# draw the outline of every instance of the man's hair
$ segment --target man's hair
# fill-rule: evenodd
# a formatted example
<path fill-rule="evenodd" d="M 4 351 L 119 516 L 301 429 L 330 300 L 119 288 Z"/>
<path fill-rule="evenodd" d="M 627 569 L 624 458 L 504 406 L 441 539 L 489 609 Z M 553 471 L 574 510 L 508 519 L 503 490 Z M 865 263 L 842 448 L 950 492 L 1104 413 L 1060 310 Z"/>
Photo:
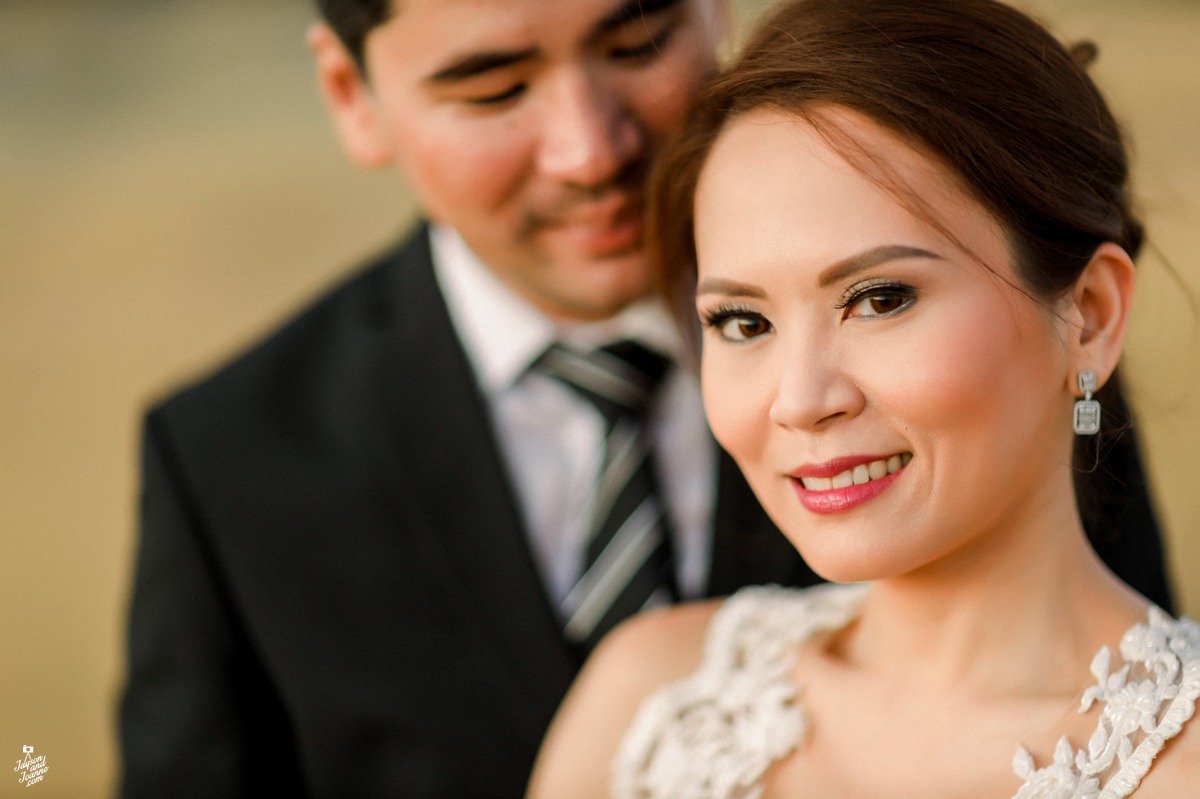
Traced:
<path fill-rule="evenodd" d="M 342 42 L 357 64 L 360 70 L 365 74 L 364 55 L 364 42 L 368 33 L 388 19 L 392 13 L 392 0 L 316 0 L 319 12 Z"/>

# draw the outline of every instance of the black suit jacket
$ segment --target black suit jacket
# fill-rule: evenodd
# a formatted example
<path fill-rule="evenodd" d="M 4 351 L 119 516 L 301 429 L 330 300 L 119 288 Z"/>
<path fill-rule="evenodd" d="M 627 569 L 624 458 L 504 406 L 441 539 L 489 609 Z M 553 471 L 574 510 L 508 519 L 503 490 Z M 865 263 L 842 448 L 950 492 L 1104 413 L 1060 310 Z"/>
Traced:
<path fill-rule="evenodd" d="M 129 631 L 129 678 L 120 717 L 124 797 L 300 795 L 363 797 L 520 797 L 544 730 L 579 666 L 543 591 L 483 402 L 433 276 L 427 233 L 422 227 L 407 243 L 340 286 L 254 350 L 149 413 L 144 430 L 142 527 Z M 709 593 L 720 596 L 748 583 L 806 584 L 816 579 L 760 510 L 728 457 L 722 459 Z"/>

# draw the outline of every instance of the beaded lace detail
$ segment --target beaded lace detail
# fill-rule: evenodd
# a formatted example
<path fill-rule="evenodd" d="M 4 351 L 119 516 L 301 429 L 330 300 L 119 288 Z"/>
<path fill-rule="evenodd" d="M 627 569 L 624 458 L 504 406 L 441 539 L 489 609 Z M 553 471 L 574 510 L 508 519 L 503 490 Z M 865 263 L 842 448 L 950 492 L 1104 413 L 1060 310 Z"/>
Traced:
<path fill-rule="evenodd" d="M 720 607 L 710 623 L 703 662 L 695 673 L 658 691 L 643 703 L 614 761 L 613 790 L 614 799 L 761 799 L 766 769 L 801 745 L 809 723 L 793 675 L 798 646 L 819 632 L 839 628 L 852 621 L 868 587 L 829 585 L 800 591 L 771 587 L 745 588 Z M 1076 751 L 1065 737 L 1059 743 L 1052 762 L 1039 769 L 1023 746 L 1012 760 L 1015 773 L 1025 782 L 1012 799 L 1119 799 L 1131 795 L 1147 772 L 1155 756 L 1193 714 L 1200 691 L 1200 625 L 1187 619 L 1175 621 L 1154 607 L 1147 621 L 1133 626 L 1122 639 L 1117 663 L 1107 646 L 1096 655 L 1090 668 L 1098 683 L 1084 691 L 1080 713 L 1103 702 L 1097 729 L 1085 749 Z"/>
<path fill-rule="evenodd" d="M 1085 749 L 1075 750 L 1065 737 L 1060 739 L 1052 763 L 1036 771 L 1031 756 L 1022 746 L 1012 761 L 1015 773 L 1027 781 L 1013 799 L 1121 799 L 1132 794 L 1167 741 L 1179 733 L 1186 721 L 1192 717 L 1200 690 L 1200 625 L 1188 619 L 1174 620 L 1157 608 L 1150 609 L 1148 622 L 1136 624 L 1125 633 L 1119 646 L 1121 660 L 1114 665 L 1112 651 L 1104 646 L 1092 661 L 1091 672 L 1098 682 L 1084 692 L 1079 712 L 1087 712 L 1096 701 L 1104 703 L 1096 730 Z"/>
<path fill-rule="evenodd" d="M 621 747 L 614 765 L 614 799 L 758 799 L 762 794 L 761 780 L 769 765 L 793 751 L 801 741 L 808 724 L 806 713 L 797 700 L 801 689 L 791 679 L 798 645 L 822 630 L 841 628 L 854 617 L 867 586 L 826 585 L 800 592 L 773 587 L 747 587 L 725 602 L 711 620 L 702 664 L 696 672 L 653 695 L 643 704 Z"/>

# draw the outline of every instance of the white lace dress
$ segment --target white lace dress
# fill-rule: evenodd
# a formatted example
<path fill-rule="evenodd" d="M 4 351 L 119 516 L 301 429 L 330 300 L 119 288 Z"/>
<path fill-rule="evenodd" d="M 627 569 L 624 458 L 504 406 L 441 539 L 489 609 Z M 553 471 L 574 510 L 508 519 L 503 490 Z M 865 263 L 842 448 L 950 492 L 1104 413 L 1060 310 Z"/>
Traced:
<path fill-rule="evenodd" d="M 809 723 L 792 676 L 797 646 L 818 632 L 842 627 L 854 617 L 868 587 L 860 585 L 827 585 L 801 591 L 771 587 L 746 588 L 725 602 L 711 620 L 701 667 L 689 677 L 669 685 L 646 700 L 626 736 L 613 766 L 613 796 L 617 799 L 755 799 L 763 794 L 762 777 L 770 765 L 800 746 Z M 1200 691 L 1200 625 L 1188 619 L 1175 620 L 1153 607 L 1146 622 L 1135 625 L 1124 634 L 1117 657 L 1105 646 L 1090 664 L 1097 683 L 1084 692 L 1080 713 L 1102 702 L 1097 728 L 1086 748 L 1076 751 L 1065 737 L 1060 740 L 1052 762 L 1038 769 L 1029 753 L 1019 747 L 1012 764 L 1016 775 L 1026 781 L 1012 799 L 1119 799 L 1133 793 L 1163 746 L 1193 714 Z"/>

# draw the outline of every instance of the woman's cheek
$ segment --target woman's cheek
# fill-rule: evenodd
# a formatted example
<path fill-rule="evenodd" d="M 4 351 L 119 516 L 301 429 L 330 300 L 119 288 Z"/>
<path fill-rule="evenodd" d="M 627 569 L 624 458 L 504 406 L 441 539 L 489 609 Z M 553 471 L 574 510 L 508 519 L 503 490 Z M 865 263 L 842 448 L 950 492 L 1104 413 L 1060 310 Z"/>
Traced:
<path fill-rule="evenodd" d="M 712 351 L 715 345 L 705 343 L 701 364 L 701 379 L 702 397 L 707 418 L 714 436 L 720 445 L 733 454 L 730 444 L 731 438 L 736 438 L 729 435 L 730 421 L 727 417 L 727 408 L 728 398 L 724 389 L 729 378 L 724 372 L 718 358 Z"/>
<path fill-rule="evenodd" d="M 938 421 L 939 425 L 973 414 L 982 399 L 995 394 L 997 370 L 1007 368 L 1005 361 L 1012 359 L 1018 336 L 1011 318 L 999 313 L 1004 307 L 989 296 L 995 290 L 983 289 L 953 300 L 943 299 L 935 306 L 928 302 L 918 319 L 897 329 L 896 335 L 884 337 L 857 349 L 865 367 L 855 370 L 861 376 L 863 388 L 896 411 L 908 416 Z"/>
<path fill-rule="evenodd" d="M 714 436 L 744 469 L 751 467 L 750 461 L 761 456 L 765 440 L 766 427 L 769 423 L 770 398 L 767 388 L 762 384 L 763 371 L 752 367 L 750 358 L 725 351 L 728 347 L 706 345 L 706 352 L 702 361 L 701 378 L 705 410 Z"/>

